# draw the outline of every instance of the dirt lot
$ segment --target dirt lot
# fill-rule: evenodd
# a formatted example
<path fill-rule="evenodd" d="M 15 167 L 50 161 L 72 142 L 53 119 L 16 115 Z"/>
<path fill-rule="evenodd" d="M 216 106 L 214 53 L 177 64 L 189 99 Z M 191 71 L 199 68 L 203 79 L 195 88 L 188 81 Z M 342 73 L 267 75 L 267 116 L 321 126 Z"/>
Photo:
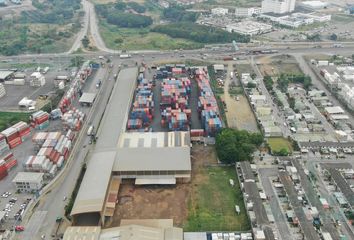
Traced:
<path fill-rule="evenodd" d="M 215 166 L 216 162 L 216 155 L 213 147 L 205 147 L 202 145 L 194 145 L 192 151 L 192 178 L 191 183 L 179 184 L 170 187 L 150 186 L 138 187 L 133 185 L 133 183 L 125 183 L 121 186 L 119 194 L 119 203 L 116 208 L 115 216 L 113 222 L 108 227 L 115 226 L 119 226 L 121 219 L 132 219 L 137 218 L 141 219 L 156 218 L 173 218 L 175 226 L 182 227 L 189 231 L 208 231 L 213 230 L 217 231 L 228 230 L 244 230 L 249 228 L 248 221 L 240 192 L 239 185 L 235 181 L 235 187 L 231 187 L 229 183 L 229 179 L 236 179 L 235 170 L 231 167 L 221 167 Z M 237 216 L 234 210 L 234 204 L 240 205 L 241 210 L 241 214 Z"/>
<path fill-rule="evenodd" d="M 298 74 L 302 73 L 297 62 L 293 57 L 286 55 L 281 55 L 272 57 L 266 56 L 264 56 L 257 59 L 257 63 L 260 64 L 260 70 L 263 76 L 264 75 L 276 76 L 282 73 L 293 73 Z"/>
<path fill-rule="evenodd" d="M 133 182 L 127 183 L 123 183 L 119 191 L 119 205 L 116 207 L 115 218 L 111 224 L 111 226 L 119 226 L 121 219 L 129 219 L 138 218 L 142 219 L 153 218 L 173 218 L 175 226 L 183 226 L 183 223 L 187 220 L 188 201 L 190 194 L 191 186 L 195 183 L 200 182 L 204 179 L 199 173 L 204 164 L 209 163 L 216 163 L 216 159 L 215 154 L 212 148 L 200 146 L 194 146 L 192 150 L 192 155 L 196 157 L 192 161 L 192 183 L 178 184 L 175 186 L 140 186 L 134 186 Z"/>

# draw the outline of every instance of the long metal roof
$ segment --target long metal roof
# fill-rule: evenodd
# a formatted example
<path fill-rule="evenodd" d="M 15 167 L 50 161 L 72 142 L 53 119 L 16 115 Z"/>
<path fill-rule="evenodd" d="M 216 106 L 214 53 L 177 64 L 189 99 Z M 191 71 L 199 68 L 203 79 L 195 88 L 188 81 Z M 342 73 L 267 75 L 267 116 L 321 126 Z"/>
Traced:
<path fill-rule="evenodd" d="M 101 152 L 95 152 L 90 159 L 87 168 L 86 172 L 83 179 L 77 196 L 72 210 L 71 215 L 74 215 L 82 213 L 97 212 L 101 212 L 104 206 L 105 197 L 112 171 L 112 167 L 115 159 L 116 151 L 103 151 Z"/>
<path fill-rule="evenodd" d="M 117 83 L 113 91 L 99 129 L 98 132 L 99 137 L 93 154 L 92 155 L 89 160 L 86 172 L 82 182 L 72 210 L 71 215 L 81 214 L 79 213 L 100 212 L 103 210 L 106 192 L 108 187 L 113 165 L 115 160 L 116 148 L 120 135 L 124 130 L 127 119 L 128 110 L 132 99 L 137 73 L 137 68 L 122 69 L 118 76 Z"/>
<path fill-rule="evenodd" d="M 119 148 L 117 151 L 116 160 L 112 171 L 175 171 L 191 171 L 190 152 L 190 147 L 165 147 L 163 148 Z"/>

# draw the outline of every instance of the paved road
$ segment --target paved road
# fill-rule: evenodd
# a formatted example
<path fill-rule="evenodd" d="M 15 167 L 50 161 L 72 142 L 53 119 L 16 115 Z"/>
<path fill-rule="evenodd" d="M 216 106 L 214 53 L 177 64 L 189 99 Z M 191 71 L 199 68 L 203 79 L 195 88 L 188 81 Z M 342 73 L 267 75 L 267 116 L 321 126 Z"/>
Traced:
<path fill-rule="evenodd" d="M 322 230 L 326 230 L 325 231 L 330 233 L 333 239 L 339 239 L 339 235 L 337 230 L 334 226 L 331 214 L 328 209 L 327 212 L 323 207 L 312 184 L 305 173 L 303 168 L 300 163 L 297 159 L 293 159 L 292 161 L 297 170 L 301 180 L 301 184 L 305 191 L 307 197 L 312 206 L 315 206 L 319 212 L 320 217 L 321 221 L 323 224 Z"/>
<path fill-rule="evenodd" d="M 66 53 L 70 54 L 74 52 L 80 48 L 82 44 L 81 41 L 87 33 L 88 32 L 90 15 L 90 10 L 86 0 L 85 0 L 81 3 L 83 3 L 83 8 L 85 15 L 84 15 L 82 23 L 83 23 L 83 26 L 77 34 L 76 38 L 72 46 L 68 52 Z"/>
<path fill-rule="evenodd" d="M 350 122 L 354 127 L 354 118 L 352 114 L 345 109 L 345 108 L 338 99 L 334 96 L 332 94 L 326 87 L 325 83 L 317 76 L 303 57 L 303 54 L 297 53 L 291 53 L 295 58 L 299 64 L 300 67 L 305 74 L 310 76 L 312 80 L 313 85 L 317 87 L 319 89 L 324 91 L 333 105 L 341 106 L 342 108 L 345 112 L 350 118 Z M 327 52 L 327 54 L 337 52 L 333 49 Z M 350 52 L 354 52 L 350 49 L 346 49 L 347 53 Z"/>
<path fill-rule="evenodd" d="M 311 240 L 320 240 L 319 236 L 315 230 L 311 221 L 307 220 L 302 205 L 297 198 L 297 194 L 292 181 L 288 173 L 286 172 L 279 172 L 279 177 L 281 181 L 283 184 L 288 196 L 290 202 L 296 215 L 299 220 L 301 228 L 304 234 L 306 239 Z"/>
<path fill-rule="evenodd" d="M 274 236 L 272 228 L 270 227 L 270 223 L 262 201 L 260 197 L 257 185 L 255 182 L 250 182 L 246 180 L 255 180 L 255 177 L 253 173 L 249 162 L 245 161 L 241 163 L 241 168 L 244 179 L 244 187 L 245 191 L 248 195 L 248 199 L 253 202 L 253 210 L 255 214 L 256 218 L 257 225 L 263 229 L 267 239 L 271 240 L 274 239 Z"/>
<path fill-rule="evenodd" d="M 251 65 L 258 78 L 261 79 L 257 82 L 259 82 L 259 86 L 262 92 L 262 94 L 266 96 L 267 100 L 267 101 L 272 109 L 272 115 L 276 125 L 280 127 L 282 131 L 284 137 L 290 136 L 291 135 L 290 131 L 288 127 L 283 125 L 285 121 L 277 106 L 275 104 L 272 99 L 272 97 L 266 87 L 263 81 L 263 76 L 254 60 L 254 56 L 251 56 L 250 59 Z"/>
<path fill-rule="evenodd" d="M 277 177 L 278 175 L 278 170 L 275 168 L 260 168 L 259 171 L 259 176 L 261 180 L 265 193 L 269 196 L 271 200 L 269 202 L 274 218 L 276 224 L 279 232 L 280 234 L 280 238 L 286 240 L 293 239 L 293 236 L 290 231 L 289 226 L 287 223 L 287 220 L 284 215 L 281 207 L 278 202 L 277 195 L 274 191 L 274 189 L 270 180 L 270 177 Z"/>

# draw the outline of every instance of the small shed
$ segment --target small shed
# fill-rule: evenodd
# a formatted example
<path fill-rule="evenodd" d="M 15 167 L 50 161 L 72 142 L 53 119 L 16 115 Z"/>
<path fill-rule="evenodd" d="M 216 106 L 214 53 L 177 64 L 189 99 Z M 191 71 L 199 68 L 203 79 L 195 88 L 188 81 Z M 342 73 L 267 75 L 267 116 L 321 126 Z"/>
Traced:
<path fill-rule="evenodd" d="M 79 100 L 79 103 L 82 105 L 92 106 L 93 103 L 96 97 L 96 93 L 83 93 Z"/>
<path fill-rule="evenodd" d="M 12 71 L 0 71 L 0 81 L 4 81 L 8 80 L 12 77 L 14 72 Z"/>
<path fill-rule="evenodd" d="M 224 71 L 225 69 L 224 65 L 222 64 L 215 64 L 213 65 L 215 73 Z"/>

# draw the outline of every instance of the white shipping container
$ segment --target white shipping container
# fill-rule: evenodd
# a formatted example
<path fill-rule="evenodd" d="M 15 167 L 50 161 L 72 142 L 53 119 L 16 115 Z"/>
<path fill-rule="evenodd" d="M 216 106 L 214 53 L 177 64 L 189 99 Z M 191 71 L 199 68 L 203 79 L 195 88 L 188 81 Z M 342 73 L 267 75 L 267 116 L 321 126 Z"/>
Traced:
<path fill-rule="evenodd" d="M 323 60 L 319 60 L 321 61 L 318 61 L 318 66 L 328 66 L 328 61 Z"/>
<path fill-rule="evenodd" d="M 14 79 L 13 82 L 14 85 L 25 85 L 25 79 Z"/>

